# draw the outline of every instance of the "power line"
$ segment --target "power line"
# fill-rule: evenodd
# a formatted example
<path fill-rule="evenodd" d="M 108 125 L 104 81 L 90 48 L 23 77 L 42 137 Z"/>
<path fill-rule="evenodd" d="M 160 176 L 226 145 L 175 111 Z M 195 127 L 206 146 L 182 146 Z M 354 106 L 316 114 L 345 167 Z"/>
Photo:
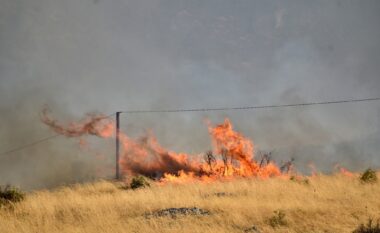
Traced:
<path fill-rule="evenodd" d="M 296 107 L 301 106 L 324 105 L 333 104 L 348 103 L 363 102 L 380 100 L 380 97 L 376 98 L 356 99 L 354 99 L 331 101 L 317 102 L 295 103 L 290 104 L 268 105 L 249 106 L 235 107 L 231 107 L 209 108 L 203 108 L 181 109 L 174 109 L 152 110 L 137 110 L 121 111 L 121 113 L 131 114 L 140 113 L 165 113 L 188 112 L 195 112 L 218 111 L 241 110 L 260 109 L 271 108 L 275 108 Z"/>
<path fill-rule="evenodd" d="M 49 140 L 54 138 L 58 136 L 60 136 L 60 134 L 54 134 L 56 135 L 52 135 L 35 141 L 24 145 L 16 148 L 10 149 L 12 150 L 5 151 L 1 153 L 0 152 L 0 156 L 8 154 L 25 149 L 26 148 L 31 147 L 35 145 Z"/>
<path fill-rule="evenodd" d="M 7 151 L 1 152 L 0 155 L 1 156 L 8 154 L 25 149 L 41 143 L 49 140 L 61 135 L 62 134 L 54 134 L 56 135 L 47 136 L 49 137 L 42 138 L 30 143 L 14 148 Z M 107 118 L 112 116 L 116 114 L 117 113 L 114 113 L 104 116 L 104 118 Z"/>

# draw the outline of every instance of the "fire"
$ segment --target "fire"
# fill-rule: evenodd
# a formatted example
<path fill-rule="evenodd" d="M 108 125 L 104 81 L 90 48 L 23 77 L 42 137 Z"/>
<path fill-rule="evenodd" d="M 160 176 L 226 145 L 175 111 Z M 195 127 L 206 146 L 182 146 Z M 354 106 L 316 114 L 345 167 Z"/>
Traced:
<path fill-rule="evenodd" d="M 312 177 L 316 177 L 318 174 L 317 168 L 316 167 L 313 163 L 309 163 L 308 166 L 309 167 L 311 171 L 311 175 Z"/>
<path fill-rule="evenodd" d="M 354 173 L 351 172 L 347 169 L 338 164 L 337 163 L 334 167 L 334 169 L 335 169 L 339 170 L 340 173 L 345 176 L 350 177 L 354 177 Z"/>
<path fill-rule="evenodd" d="M 208 130 L 212 144 L 212 150 L 203 155 L 191 155 L 184 153 L 179 153 L 168 150 L 161 146 L 153 134 L 149 134 L 143 137 L 137 139 L 133 139 L 121 132 L 119 137 L 122 147 L 122 155 L 120 166 L 124 174 L 131 175 L 141 174 L 158 180 L 164 183 L 186 183 L 195 181 L 210 182 L 217 180 L 227 180 L 239 177 L 253 177 L 266 178 L 283 175 L 280 168 L 274 163 L 267 158 L 259 163 L 255 160 L 254 147 L 254 143 L 240 133 L 235 131 L 229 119 L 225 119 L 223 123 L 216 125 L 208 124 Z M 69 137 L 77 137 L 85 135 L 93 135 L 105 138 L 114 138 L 115 134 L 114 121 L 100 114 L 89 114 L 83 120 L 65 125 L 53 119 L 46 108 L 42 113 L 41 118 L 43 122 L 56 132 Z"/>
<path fill-rule="evenodd" d="M 241 134 L 233 130 L 233 127 L 229 119 L 225 119 L 224 123 L 214 126 L 209 126 L 209 131 L 213 146 L 213 152 L 216 154 L 221 156 L 221 160 L 212 171 L 214 174 L 219 172 L 218 176 L 239 176 L 246 177 L 257 176 L 265 178 L 273 176 L 277 176 L 281 174 L 280 169 L 271 162 L 259 165 L 254 158 L 254 146 L 252 142 Z M 208 172 L 211 172 L 211 166 L 209 166 Z"/>

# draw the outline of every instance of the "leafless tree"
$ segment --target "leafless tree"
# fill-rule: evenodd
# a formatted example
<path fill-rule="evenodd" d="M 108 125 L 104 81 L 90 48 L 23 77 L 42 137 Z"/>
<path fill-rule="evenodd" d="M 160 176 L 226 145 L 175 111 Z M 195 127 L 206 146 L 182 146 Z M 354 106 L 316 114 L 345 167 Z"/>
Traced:
<path fill-rule="evenodd" d="M 267 165 L 271 162 L 271 158 L 272 152 L 267 153 L 265 152 L 259 152 L 259 153 L 261 156 L 260 162 L 259 164 L 260 168 Z"/>
<path fill-rule="evenodd" d="M 214 156 L 212 151 L 210 150 L 211 151 L 207 151 L 204 156 L 204 160 L 205 160 L 209 167 L 211 172 L 213 172 L 213 167 L 216 161 L 216 160 L 215 156 Z"/>
<path fill-rule="evenodd" d="M 294 160 L 296 159 L 292 158 L 290 158 L 292 159 L 288 161 L 283 164 L 280 168 L 281 173 L 289 173 L 291 170 L 293 166 Z"/>
<path fill-rule="evenodd" d="M 225 149 L 224 148 L 221 152 L 222 160 L 224 164 L 223 174 L 225 174 L 223 175 L 227 174 L 228 168 L 228 151 Z"/>

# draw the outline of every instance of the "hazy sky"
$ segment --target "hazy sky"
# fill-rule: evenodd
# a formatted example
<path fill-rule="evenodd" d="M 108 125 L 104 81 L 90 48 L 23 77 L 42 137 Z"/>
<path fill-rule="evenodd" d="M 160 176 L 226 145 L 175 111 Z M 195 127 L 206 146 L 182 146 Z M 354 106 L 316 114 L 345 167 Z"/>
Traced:
<path fill-rule="evenodd" d="M 296 0 L 186 0 L 65 0 L 0 0 L 0 152 L 53 133 L 39 121 L 39 114 L 44 104 L 48 104 L 56 116 L 63 121 L 79 119 L 86 112 L 96 111 L 108 114 L 120 110 L 145 109 L 161 109 L 258 105 L 373 97 L 380 97 L 380 0 L 316 0 L 312 1 Z M 353 170 L 380 166 L 380 102 L 240 112 L 168 114 L 123 116 L 123 129 L 134 137 L 151 128 L 163 144 L 171 149 L 197 153 L 207 150 L 210 146 L 205 119 L 217 123 L 229 116 L 238 130 L 253 139 L 258 149 L 275 151 L 275 156 L 279 161 L 295 157 L 300 168 L 312 161 L 320 168 L 330 170 L 336 161 Z M 78 147 L 77 140 L 58 138 L 29 149 L 3 156 L 0 160 L 0 183 L 14 183 L 27 188 L 45 186 L 85 179 L 96 176 L 93 151 L 82 152 Z M 103 156 L 113 160 L 112 142 L 94 141 L 93 146 L 102 150 Z"/>

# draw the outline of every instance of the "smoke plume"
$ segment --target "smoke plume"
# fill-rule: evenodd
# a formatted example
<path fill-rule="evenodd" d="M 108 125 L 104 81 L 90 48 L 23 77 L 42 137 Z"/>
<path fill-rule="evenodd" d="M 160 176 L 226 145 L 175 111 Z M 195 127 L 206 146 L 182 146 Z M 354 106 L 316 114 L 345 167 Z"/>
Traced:
<path fill-rule="evenodd" d="M 117 111 L 141 109 L 172 109 L 264 105 L 373 97 L 380 96 L 380 31 L 378 26 L 380 6 L 379 0 L 356 1 L 324 0 L 294 2 L 289 0 L 259 1 L 197 0 L 159 1 L 51 0 L 0 0 L 0 151 L 7 151 L 54 133 L 40 119 L 41 106 L 49 105 L 61 122 L 75 122 L 88 112 L 102 112 L 107 116 Z M 337 162 L 351 170 L 379 167 L 380 109 L 378 102 L 295 108 L 197 113 L 121 115 L 121 129 L 131 138 L 137 138 L 146 130 L 155 132 L 160 145 L 168 151 L 184 151 L 196 156 L 210 149 L 209 131 L 202 123 L 206 117 L 212 122 L 221 122 L 228 117 L 234 124 L 234 129 L 255 142 L 255 151 L 272 151 L 272 157 L 281 163 L 294 158 L 296 166 L 301 169 L 312 161 L 319 170 L 330 171 Z M 57 137 L 29 148 L 0 156 L 0 185 L 8 183 L 30 189 L 91 180 L 99 177 L 108 178 L 114 175 L 114 141 L 81 135 L 88 145 L 84 150 L 76 137 Z M 60 125 L 46 117 L 46 122 L 56 127 L 55 133 L 59 132 Z M 76 135 L 78 128 L 73 124 L 66 133 Z M 87 125 L 87 133 L 96 132 L 92 125 Z M 88 119 L 99 116 L 91 114 Z"/>

